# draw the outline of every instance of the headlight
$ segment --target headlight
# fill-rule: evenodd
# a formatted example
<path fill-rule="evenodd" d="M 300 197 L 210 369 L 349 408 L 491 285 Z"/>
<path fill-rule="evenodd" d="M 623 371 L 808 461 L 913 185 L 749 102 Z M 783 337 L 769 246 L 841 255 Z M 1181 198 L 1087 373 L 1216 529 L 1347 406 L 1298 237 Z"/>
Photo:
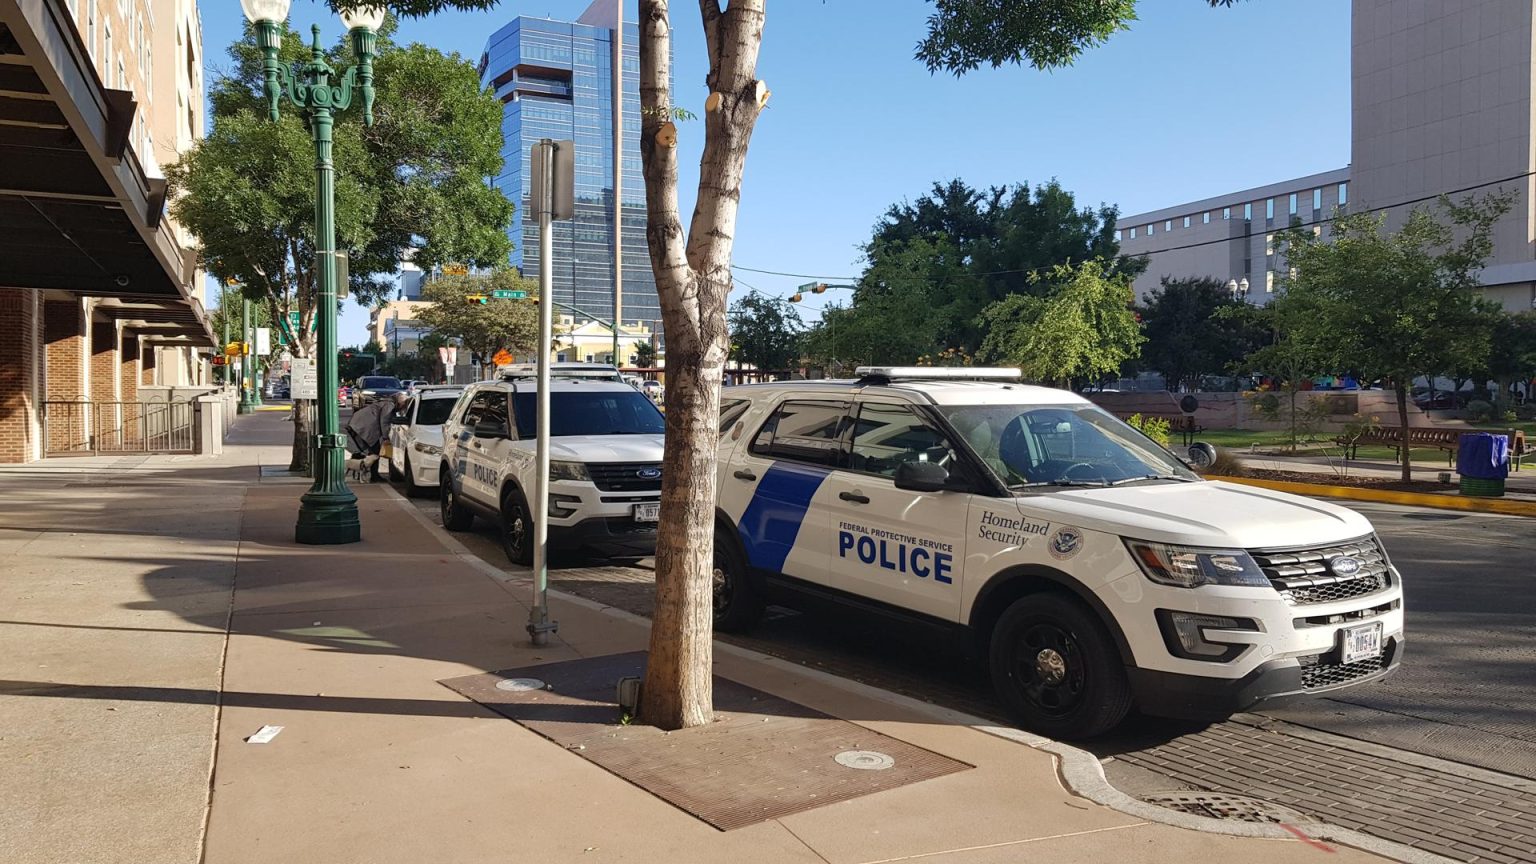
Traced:
<path fill-rule="evenodd" d="M 1269 587 L 1270 582 L 1250 555 L 1242 550 L 1189 547 L 1139 541 L 1126 541 L 1129 551 L 1147 577 L 1155 583 L 1195 589 L 1203 585 L 1220 585 L 1250 587 Z"/>
<path fill-rule="evenodd" d="M 438 455 L 442 452 L 440 447 L 418 441 L 413 443 L 412 447 L 418 452 L 429 455 Z"/>
<path fill-rule="evenodd" d="M 563 461 L 550 461 L 550 480 L 588 481 L 590 477 L 584 464 L 579 462 Z"/>

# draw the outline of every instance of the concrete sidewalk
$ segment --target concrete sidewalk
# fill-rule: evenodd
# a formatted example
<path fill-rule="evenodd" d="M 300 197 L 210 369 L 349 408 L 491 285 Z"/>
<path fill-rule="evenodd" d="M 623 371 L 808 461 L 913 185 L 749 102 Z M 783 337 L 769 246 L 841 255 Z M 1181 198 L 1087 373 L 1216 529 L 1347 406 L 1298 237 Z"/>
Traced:
<path fill-rule="evenodd" d="M 0 631 L 0 847 L 7 862 L 578 862 L 953 862 L 1152 860 L 1369 861 L 1372 855 L 1313 840 L 1218 836 L 1146 821 L 1073 795 L 1064 788 L 1051 753 L 974 727 L 943 711 L 739 649 L 717 651 L 716 674 L 977 767 L 723 833 L 584 759 L 442 686 L 439 681 L 481 672 L 644 649 L 646 623 L 574 598 L 556 597 L 551 607 L 561 631 L 550 647 L 532 648 L 522 630 L 530 588 L 520 574 L 488 569 L 380 484 L 358 489 L 365 541 L 350 547 L 299 547 L 291 540 L 301 482 L 259 482 L 258 465 L 286 464 L 287 425 L 277 416 L 243 416 L 223 458 L 191 462 L 152 457 L 134 466 L 0 471 L 0 595 L 6 609 Z M 263 724 L 285 727 L 270 744 L 245 743 Z"/>

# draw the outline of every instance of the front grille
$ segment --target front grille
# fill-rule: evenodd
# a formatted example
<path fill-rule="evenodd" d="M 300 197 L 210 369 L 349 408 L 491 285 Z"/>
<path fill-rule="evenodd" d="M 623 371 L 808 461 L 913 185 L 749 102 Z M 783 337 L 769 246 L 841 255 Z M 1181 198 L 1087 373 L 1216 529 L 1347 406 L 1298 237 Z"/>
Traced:
<path fill-rule="evenodd" d="M 586 467 L 593 482 L 600 491 L 625 492 L 657 491 L 661 489 L 660 463 L 587 463 Z M 656 471 L 656 477 L 640 477 L 642 471 Z"/>
<path fill-rule="evenodd" d="M 1302 665 L 1302 689 L 1315 689 L 1344 684 L 1379 672 L 1386 666 L 1388 659 L 1385 653 L 1380 656 L 1347 664 L 1318 662 L 1311 665 Z"/>
<path fill-rule="evenodd" d="M 1386 589 L 1392 581 L 1385 553 L 1373 534 L 1356 541 L 1332 546 L 1293 550 L 1255 550 L 1250 553 L 1276 590 L 1291 605 L 1308 605 L 1332 602 L 1367 595 Z M 1340 557 L 1354 558 L 1361 563 L 1358 572 L 1345 576 L 1334 574 L 1329 563 Z"/>

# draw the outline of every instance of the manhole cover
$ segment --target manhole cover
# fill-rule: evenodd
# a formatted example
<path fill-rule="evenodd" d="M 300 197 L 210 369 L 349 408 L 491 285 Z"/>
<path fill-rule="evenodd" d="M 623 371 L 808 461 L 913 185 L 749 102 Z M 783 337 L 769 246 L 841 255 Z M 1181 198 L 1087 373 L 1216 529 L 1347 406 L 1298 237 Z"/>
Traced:
<path fill-rule="evenodd" d="M 839 753 L 834 757 L 836 762 L 846 767 L 861 770 L 884 770 L 894 767 L 895 763 L 894 759 L 889 755 L 874 751 L 844 751 Z"/>
<path fill-rule="evenodd" d="M 510 678 L 501 680 L 495 685 L 498 690 L 512 692 L 523 692 L 541 690 L 545 689 L 546 685 L 542 680 L 534 678 Z"/>
<path fill-rule="evenodd" d="M 1300 813 L 1285 807 L 1245 796 L 1219 793 L 1190 792 L 1152 794 L 1143 798 L 1148 802 L 1181 812 L 1212 818 L 1258 823 L 1295 823 L 1308 820 Z"/>

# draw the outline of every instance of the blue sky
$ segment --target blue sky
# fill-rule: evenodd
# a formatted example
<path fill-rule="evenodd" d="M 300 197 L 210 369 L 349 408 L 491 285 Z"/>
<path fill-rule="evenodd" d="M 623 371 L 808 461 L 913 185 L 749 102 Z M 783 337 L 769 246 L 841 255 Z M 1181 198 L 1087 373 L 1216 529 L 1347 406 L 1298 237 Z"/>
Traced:
<path fill-rule="evenodd" d="M 1067 69 L 1049 72 L 1013 67 L 954 76 L 929 74 L 912 56 L 931 6 L 921 0 L 771 0 L 759 69 L 774 95 L 756 130 L 748 157 L 734 259 L 739 266 L 843 279 L 859 273 L 859 246 L 889 204 L 923 194 L 934 181 L 958 177 L 976 186 L 1057 179 L 1084 204 L 1108 203 L 1132 213 L 1343 166 L 1349 161 L 1349 4 L 1340 0 L 1258 0 L 1214 11 L 1201 0 L 1142 0 L 1140 21 Z M 402 22 L 397 40 L 421 42 L 477 61 L 487 36 L 518 14 L 574 20 L 589 0 L 505 0 L 497 10 Z M 701 114 L 706 66 L 694 4 L 676 2 L 674 86 L 679 104 Z M 226 63 L 226 48 L 242 31 L 237 3 L 203 4 L 205 52 L 212 76 Z M 684 123 L 681 130 L 682 200 L 685 213 L 691 210 L 703 124 Z M 320 3 L 298 0 L 289 14 L 297 27 L 319 22 L 327 39 L 340 34 L 340 22 Z M 737 284 L 785 296 L 806 279 L 740 272 Z M 367 312 L 349 303 L 339 331 L 341 345 L 364 341 Z M 637 5 L 627 0 L 630 21 Z"/>

